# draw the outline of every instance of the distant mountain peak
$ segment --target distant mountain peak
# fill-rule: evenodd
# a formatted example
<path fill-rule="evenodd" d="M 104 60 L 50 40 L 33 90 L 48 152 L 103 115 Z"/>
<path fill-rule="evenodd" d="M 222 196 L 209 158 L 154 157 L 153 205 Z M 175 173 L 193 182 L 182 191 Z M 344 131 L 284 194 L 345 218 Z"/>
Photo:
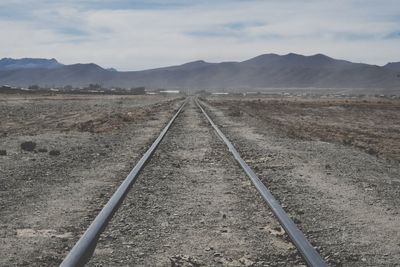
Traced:
<path fill-rule="evenodd" d="M 306 56 L 294 53 L 290 52 L 292 53 L 289 53 L 285 55 L 282 56 L 295 57 L 306 57 Z"/>
<path fill-rule="evenodd" d="M 208 63 L 206 61 L 202 60 L 195 60 L 197 61 L 188 62 L 191 63 L 199 64 Z"/>
<path fill-rule="evenodd" d="M 51 59 L 43 58 L 15 58 L 5 57 L 1 59 L 0 58 L 0 62 L 56 62 L 60 64 L 55 58 L 49 58 Z"/>
<path fill-rule="evenodd" d="M 326 55 L 321 53 L 318 53 L 311 56 L 318 57 L 330 58 L 332 58 Z"/>
<path fill-rule="evenodd" d="M 203 60 L 197 60 L 195 61 L 189 62 L 181 65 L 184 66 L 200 66 L 208 64 L 210 63 L 208 63 Z"/>
<path fill-rule="evenodd" d="M 387 69 L 393 70 L 396 71 L 400 71 L 400 62 L 390 62 L 385 65 L 383 66 Z"/>
<path fill-rule="evenodd" d="M 312 59 L 329 60 L 336 60 L 326 55 L 319 53 L 312 55 L 306 56 L 308 55 L 304 55 L 293 53 L 289 53 L 280 57 L 284 57 L 300 58 L 307 59 Z"/>
<path fill-rule="evenodd" d="M 3 58 L 1 59 L 0 60 L 0 70 L 5 70 L 26 69 L 31 69 L 38 68 L 51 69 L 61 67 L 64 65 L 60 63 L 55 59 L 53 58 L 50 59 L 40 58 L 22 58 L 18 59 L 10 58 Z"/>
<path fill-rule="evenodd" d="M 293 53 L 289 53 L 284 55 L 280 55 L 272 53 L 268 54 L 263 54 L 258 56 L 242 62 L 246 64 L 257 64 L 261 65 L 270 64 L 288 64 L 302 66 L 307 65 L 311 67 L 313 66 L 320 65 L 320 64 L 324 65 L 336 62 L 342 62 L 342 61 L 334 59 L 322 54 L 317 54 L 309 56 Z"/>
<path fill-rule="evenodd" d="M 100 66 L 94 63 L 78 63 L 70 65 L 65 65 L 65 68 L 81 70 L 82 71 L 101 71 L 105 70 Z"/>

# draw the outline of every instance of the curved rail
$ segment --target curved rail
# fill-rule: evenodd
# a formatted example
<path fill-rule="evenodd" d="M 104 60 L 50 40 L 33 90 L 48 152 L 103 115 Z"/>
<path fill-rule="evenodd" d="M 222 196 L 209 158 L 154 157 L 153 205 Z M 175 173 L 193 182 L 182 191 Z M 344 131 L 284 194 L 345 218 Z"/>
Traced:
<path fill-rule="evenodd" d="M 175 120 L 180 113 L 187 101 L 185 101 L 160 134 L 151 146 L 145 153 L 128 175 L 115 192 L 91 224 L 72 249 L 60 265 L 62 267 L 69 267 L 84 266 L 92 256 L 101 233 L 102 233 L 115 213 L 118 209 L 125 198 L 131 187 L 136 180 L 137 177 L 160 143 Z"/>
<path fill-rule="evenodd" d="M 250 167 L 241 157 L 237 150 L 208 115 L 196 98 L 196 105 L 200 108 L 204 115 L 215 130 L 228 147 L 230 152 L 232 153 L 234 157 L 247 174 L 274 214 L 291 239 L 294 244 L 302 255 L 307 264 L 313 267 L 328 266 L 304 235 L 286 213 L 268 189 L 261 181 Z"/>

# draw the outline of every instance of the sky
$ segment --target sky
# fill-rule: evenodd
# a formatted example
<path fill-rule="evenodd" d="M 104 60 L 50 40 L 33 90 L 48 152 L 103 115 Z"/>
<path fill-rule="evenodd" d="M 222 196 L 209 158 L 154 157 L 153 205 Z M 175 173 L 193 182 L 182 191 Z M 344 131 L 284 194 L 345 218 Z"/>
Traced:
<path fill-rule="evenodd" d="M 119 70 L 139 70 L 180 64 L 201 59 L 210 62 L 233 61 L 241 61 L 266 53 L 286 54 L 290 52 L 307 55 L 322 53 L 335 58 L 380 65 L 395 61 L 400 61 L 400 0 L 394 0 L 239 0 L 173 0 L 169 1 L 155 0 L 62 0 L 0 0 L 0 58 L 5 57 L 19 58 L 25 57 L 54 58 L 65 64 L 94 62 L 104 67 L 113 67 Z"/>

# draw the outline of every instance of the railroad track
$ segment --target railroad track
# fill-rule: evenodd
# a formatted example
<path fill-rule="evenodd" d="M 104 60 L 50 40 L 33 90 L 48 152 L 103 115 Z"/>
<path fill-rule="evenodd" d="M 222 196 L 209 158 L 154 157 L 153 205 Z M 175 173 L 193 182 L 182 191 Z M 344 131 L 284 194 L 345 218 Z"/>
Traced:
<path fill-rule="evenodd" d="M 113 195 L 91 224 L 75 245 L 61 264 L 61 266 L 84 266 L 91 258 L 101 234 L 105 229 L 113 216 L 121 205 L 138 176 L 152 156 L 174 122 L 184 108 L 188 101 L 187 99 L 174 115 L 151 146 L 145 153 L 132 170 Z M 237 150 L 208 115 L 200 102 L 196 99 L 192 99 L 216 132 L 222 141 L 224 142 L 235 159 L 249 178 L 270 208 L 277 219 L 309 266 L 327 266 L 322 258 L 310 243 L 302 232 L 296 226 L 270 192 L 260 180 L 255 173 L 240 156 Z"/>

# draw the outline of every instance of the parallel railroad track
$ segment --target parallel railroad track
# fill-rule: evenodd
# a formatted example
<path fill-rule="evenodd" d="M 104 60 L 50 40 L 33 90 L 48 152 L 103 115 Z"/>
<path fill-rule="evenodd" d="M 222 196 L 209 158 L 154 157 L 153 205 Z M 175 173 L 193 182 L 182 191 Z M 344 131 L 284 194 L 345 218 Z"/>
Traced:
<path fill-rule="evenodd" d="M 145 166 L 152 156 L 170 128 L 183 109 L 187 102 L 187 99 L 181 106 L 168 123 L 154 142 L 138 162 L 110 199 L 97 216 L 69 253 L 60 266 L 84 266 L 90 259 L 95 249 L 100 236 L 117 210 L 118 210 L 130 189 Z M 327 266 L 322 258 L 310 243 L 305 236 L 297 227 L 270 192 L 253 171 L 241 157 L 236 149 L 209 116 L 196 98 L 194 101 L 218 135 L 227 146 L 229 150 L 244 171 L 249 177 L 256 188 L 268 205 L 277 219 L 309 266 Z"/>

